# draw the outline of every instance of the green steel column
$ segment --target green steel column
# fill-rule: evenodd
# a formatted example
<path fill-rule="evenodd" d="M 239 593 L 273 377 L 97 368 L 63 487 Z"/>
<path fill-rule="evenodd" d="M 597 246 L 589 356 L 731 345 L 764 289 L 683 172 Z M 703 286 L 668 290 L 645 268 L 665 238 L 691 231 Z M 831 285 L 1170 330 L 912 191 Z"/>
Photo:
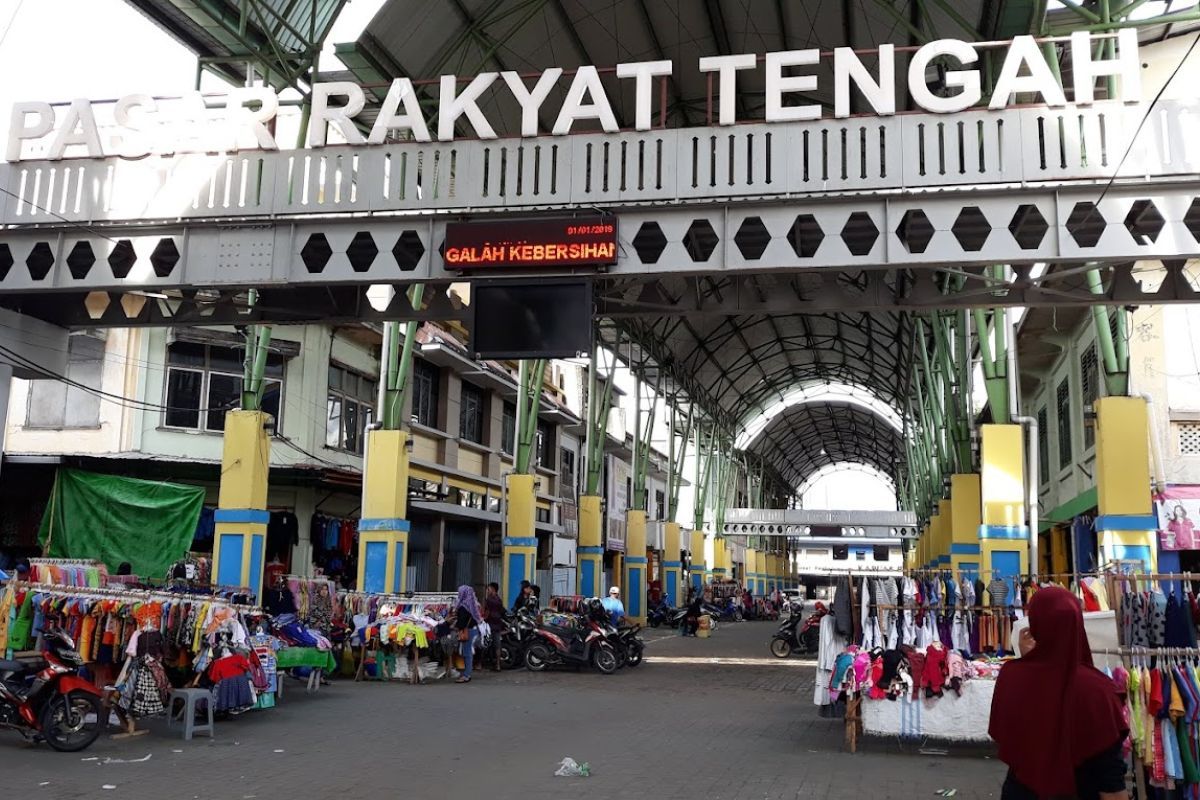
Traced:
<path fill-rule="evenodd" d="M 514 471 L 521 474 L 532 474 L 533 468 L 532 454 L 536 437 L 541 391 L 546 363 L 546 359 L 539 359 L 534 361 L 522 360 L 519 365 L 518 423 L 516 450 L 514 461 Z"/>
<path fill-rule="evenodd" d="M 607 432 L 615 370 L 615 357 L 608 372 L 602 397 L 597 388 L 598 380 L 596 358 L 594 352 L 589 371 L 589 393 L 586 410 L 588 419 L 587 436 L 587 470 L 584 493 L 590 495 L 598 495 L 603 471 L 602 459 Z"/>
<path fill-rule="evenodd" d="M 1128 355 L 1123 326 L 1120 332 L 1121 352 L 1118 351 L 1111 326 L 1108 309 L 1101 305 L 1094 305 L 1092 309 L 1093 318 L 1107 392 L 1111 396 L 1122 396 L 1128 393 Z M 1086 274 L 1089 288 L 1093 295 L 1104 296 L 1103 279 L 1098 269 L 1089 269 Z"/>

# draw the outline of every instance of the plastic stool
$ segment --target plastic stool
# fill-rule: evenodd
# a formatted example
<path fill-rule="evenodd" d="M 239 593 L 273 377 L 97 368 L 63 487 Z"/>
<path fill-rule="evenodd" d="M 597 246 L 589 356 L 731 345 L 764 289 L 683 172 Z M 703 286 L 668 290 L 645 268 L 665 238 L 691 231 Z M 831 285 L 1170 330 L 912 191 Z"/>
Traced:
<path fill-rule="evenodd" d="M 211 691 L 197 688 L 184 688 L 171 690 L 168 705 L 168 728 L 173 727 L 176 718 L 175 711 L 177 701 L 182 701 L 183 705 L 182 714 L 184 740 L 192 740 L 194 733 L 206 733 L 210 739 L 215 737 L 213 699 Z M 207 713 L 207 724 L 196 724 L 196 716 L 197 706 L 203 704 Z"/>

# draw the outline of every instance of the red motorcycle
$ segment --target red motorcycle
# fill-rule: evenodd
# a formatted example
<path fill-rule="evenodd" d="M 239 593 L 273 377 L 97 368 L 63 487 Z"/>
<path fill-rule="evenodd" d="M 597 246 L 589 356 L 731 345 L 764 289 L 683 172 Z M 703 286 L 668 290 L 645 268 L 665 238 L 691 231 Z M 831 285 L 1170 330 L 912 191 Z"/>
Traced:
<path fill-rule="evenodd" d="M 544 671 L 551 666 L 571 665 L 578 667 L 590 665 L 603 674 L 612 674 L 618 669 L 619 663 L 617 654 L 608 639 L 608 630 L 596 620 L 602 615 L 606 615 L 598 600 L 593 600 L 587 612 L 572 619 L 563 615 L 538 625 L 532 632 L 532 637 L 525 653 L 525 663 L 528 670 L 536 672 Z"/>
<path fill-rule="evenodd" d="M 802 609 L 796 608 L 788 619 L 783 622 L 771 641 L 770 646 L 772 654 L 779 658 L 786 658 L 792 654 L 801 655 L 815 653 L 819 651 L 820 621 L 829 613 L 823 603 L 817 602 L 813 613 L 804 619 Z"/>
<path fill-rule="evenodd" d="M 27 738 L 44 739 L 53 749 L 64 752 L 76 752 L 89 747 L 103 731 L 106 721 L 101 692 L 77 673 L 83 662 L 70 636 L 60 630 L 49 630 L 42 635 L 47 648 L 42 659 L 31 662 L 0 659 L 0 727 L 16 730 Z"/>

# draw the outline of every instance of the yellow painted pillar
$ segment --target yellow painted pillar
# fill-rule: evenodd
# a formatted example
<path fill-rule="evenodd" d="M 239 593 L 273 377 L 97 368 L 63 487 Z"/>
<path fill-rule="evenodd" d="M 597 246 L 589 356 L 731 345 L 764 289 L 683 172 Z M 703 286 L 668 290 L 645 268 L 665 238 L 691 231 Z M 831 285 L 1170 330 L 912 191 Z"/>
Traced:
<path fill-rule="evenodd" d="M 939 523 L 937 565 L 937 569 L 948 569 L 951 564 L 952 512 L 953 503 L 952 499 L 944 499 L 939 501 Z"/>
<path fill-rule="evenodd" d="M 1011 577 L 1028 573 L 1028 529 L 1025 523 L 1024 508 L 1024 452 L 1022 427 L 1014 424 L 990 424 L 981 426 L 981 497 L 982 519 L 979 531 L 981 566 L 986 581 L 992 577 Z"/>
<path fill-rule="evenodd" d="M 579 542 L 577 548 L 578 563 L 577 592 L 582 597 L 603 597 L 608 589 L 601 586 L 603 575 L 603 555 L 601 497 L 594 495 L 584 495 L 580 497 L 579 516 Z"/>
<path fill-rule="evenodd" d="M 664 527 L 664 545 L 662 567 L 662 580 L 666 601 L 671 607 L 677 607 L 682 596 L 681 526 L 674 522 L 665 522 Z"/>
<path fill-rule="evenodd" d="M 1145 399 L 1134 397 L 1105 397 L 1096 401 L 1096 478 L 1098 501 L 1098 515 L 1095 521 L 1100 552 L 1099 563 L 1103 566 L 1112 561 L 1140 561 L 1147 572 L 1157 572 L 1157 535 L 1158 521 L 1153 511 L 1151 488 L 1148 409 Z"/>
<path fill-rule="evenodd" d="M 976 474 L 956 474 L 951 476 L 951 490 L 952 506 L 950 520 L 950 542 L 949 547 L 950 565 L 957 575 L 965 574 L 974 577 L 979 576 L 980 562 L 979 530 L 981 523 L 981 499 L 980 476 Z"/>
<path fill-rule="evenodd" d="M 267 510 L 268 477 L 270 458 L 270 444 L 265 428 L 269 416 L 262 411 L 237 411 L 226 412 L 218 508 L 215 514 L 215 533 L 211 581 L 216 586 L 246 587 L 258 598 L 262 598 L 266 536 L 269 514 Z"/>
<path fill-rule="evenodd" d="M 707 586 L 714 578 L 716 566 L 716 537 L 705 536 L 704 543 L 704 561 L 705 565 L 704 574 L 704 585 Z"/>
<path fill-rule="evenodd" d="M 535 578 L 537 543 L 535 524 L 536 495 L 534 475 L 512 474 L 507 477 L 507 500 L 506 529 L 503 544 L 503 559 L 502 582 L 505 604 L 512 606 L 520 592 L 521 580 L 533 582 Z"/>
<path fill-rule="evenodd" d="M 926 569 L 935 569 L 938 565 L 938 556 L 940 544 L 941 526 L 940 508 L 935 507 L 928 526 L 927 560 L 924 565 Z"/>
<path fill-rule="evenodd" d="M 625 599 L 626 614 L 632 623 L 645 625 L 646 617 L 646 572 L 647 568 L 646 545 L 646 512 L 642 510 L 628 510 L 627 515 L 625 568 L 622 589 Z"/>
<path fill-rule="evenodd" d="M 719 536 L 714 536 L 712 541 L 713 543 L 712 580 L 721 581 L 727 577 L 727 565 L 729 560 L 729 556 L 724 538 Z"/>
<path fill-rule="evenodd" d="M 367 483 L 359 527 L 357 586 L 361 591 L 380 593 L 402 593 L 408 589 L 406 580 L 410 523 L 407 519 L 407 499 L 409 466 L 406 430 L 369 430 L 363 480 Z"/>
<path fill-rule="evenodd" d="M 705 552 L 706 541 L 703 532 L 699 530 L 692 530 L 690 534 L 690 577 L 692 587 L 697 591 L 702 591 L 705 580 L 704 570 L 706 557 Z"/>
<path fill-rule="evenodd" d="M 745 571 L 746 579 L 745 584 L 747 589 L 753 594 L 757 594 L 756 587 L 757 574 L 756 571 L 756 551 L 752 548 L 747 547 L 745 550 Z"/>

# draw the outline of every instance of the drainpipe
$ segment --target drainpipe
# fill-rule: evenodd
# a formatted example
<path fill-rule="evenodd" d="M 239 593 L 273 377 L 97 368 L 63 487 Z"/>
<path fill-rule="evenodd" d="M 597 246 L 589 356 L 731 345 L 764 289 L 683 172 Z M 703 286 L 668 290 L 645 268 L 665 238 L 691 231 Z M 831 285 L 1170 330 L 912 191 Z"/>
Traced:
<path fill-rule="evenodd" d="M 1039 429 L 1036 417 L 1020 415 L 1020 406 L 1016 316 L 1009 307 L 1005 312 L 1005 325 L 1009 339 L 1007 352 L 1010 417 L 1011 422 L 1022 425 L 1026 432 L 1028 439 L 1025 449 L 1027 463 L 1025 472 L 1026 486 L 1026 514 L 1029 531 L 1029 558 L 1030 574 L 1036 575 L 1038 571 L 1038 488 L 1040 480 L 1038 475 L 1039 457 L 1037 450 Z"/>
<path fill-rule="evenodd" d="M 1156 493 L 1160 494 L 1166 489 L 1166 478 L 1165 463 L 1160 442 L 1158 438 L 1159 430 L 1157 423 L 1157 416 L 1152 395 L 1143 392 L 1136 395 L 1146 401 L 1150 428 L 1149 435 L 1150 445 L 1155 472 L 1154 481 Z"/>
<path fill-rule="evenodd" d="M 1039 428 L 1036 417 L 1014 415 L 1011 420 L 1027 429 L 1028 443 L 1026 447 L 1027 514 L 1029 529 L 1029 548 L 1030 574 L 1036 575 L 1038 571 L 1038 528 L 1039 524 L 1038 487 L 1040 483 L 1038 446 Z"/>

